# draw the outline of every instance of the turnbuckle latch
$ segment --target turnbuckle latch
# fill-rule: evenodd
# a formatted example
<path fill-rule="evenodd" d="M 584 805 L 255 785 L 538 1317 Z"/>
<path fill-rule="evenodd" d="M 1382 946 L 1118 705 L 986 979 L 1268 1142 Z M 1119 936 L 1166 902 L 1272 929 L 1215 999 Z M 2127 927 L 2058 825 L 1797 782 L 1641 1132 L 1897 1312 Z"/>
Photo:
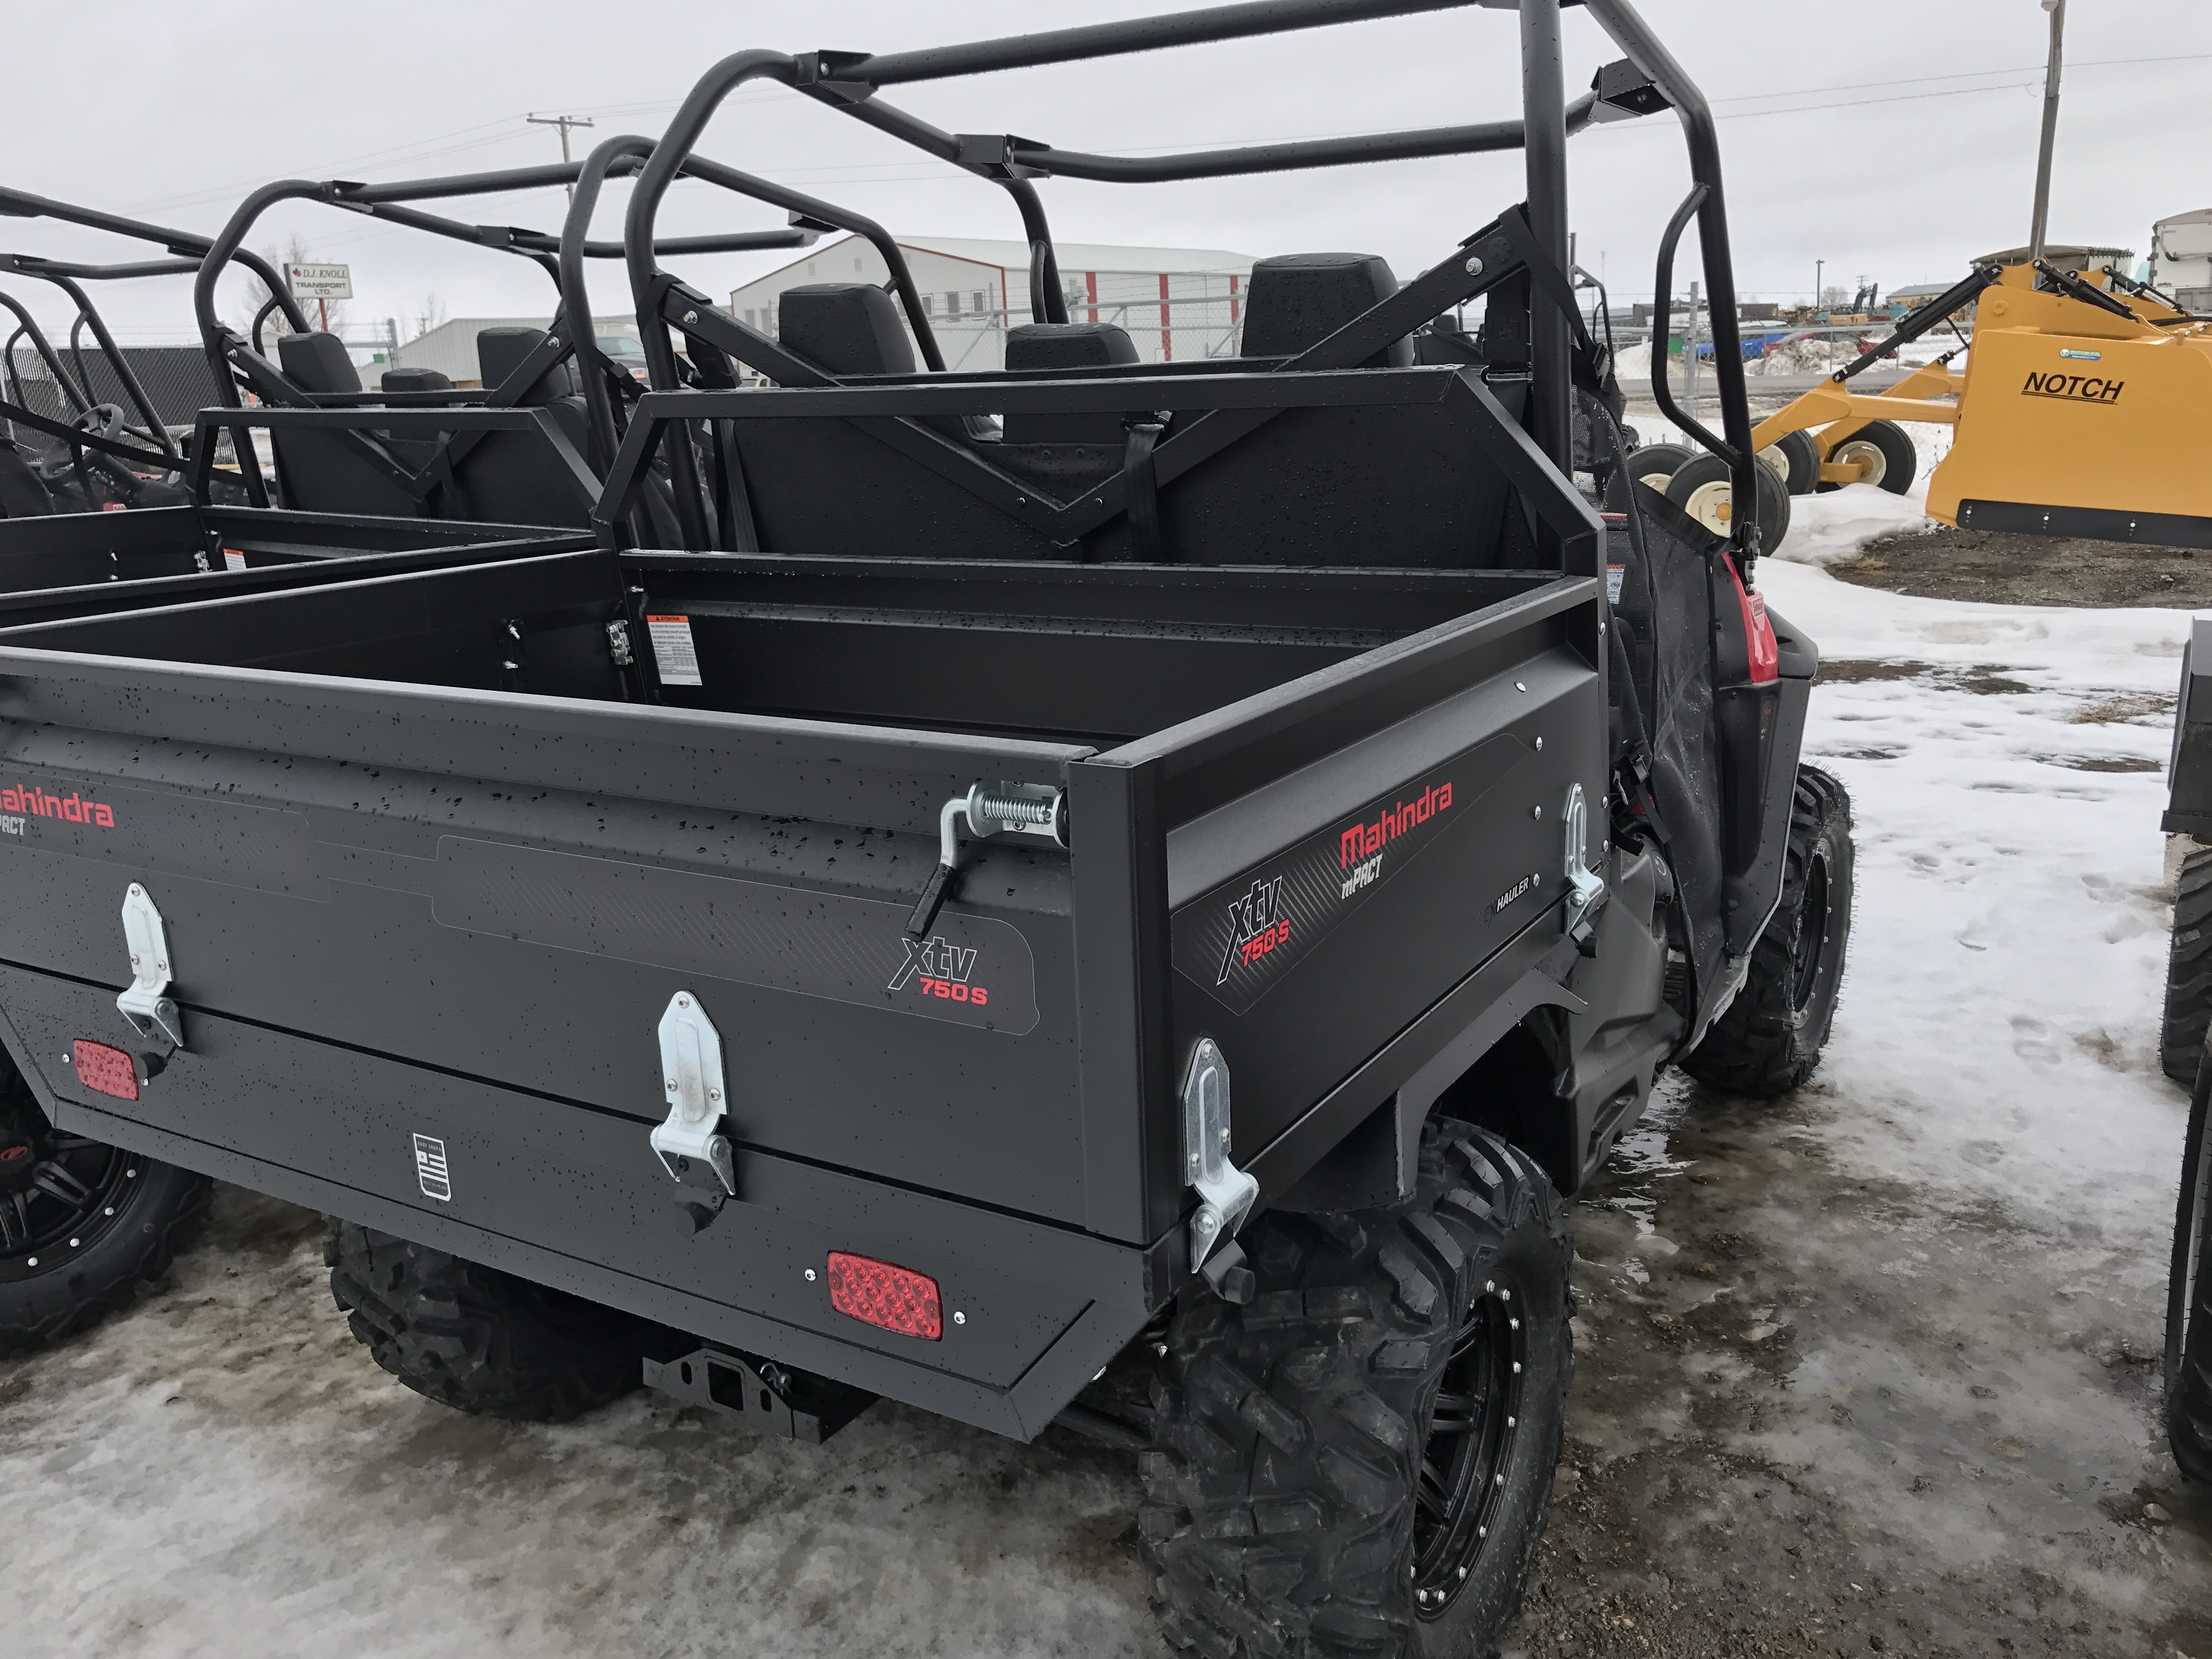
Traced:
<path fill-rule="evenodd" d="M 653 1149 L 672 1179 L 711 1194 L 716 1205 L 736 1194 L 732 1150 L 719 1128 L 728 1103 L 720 1035 L 692 993 L 684 989 L 675 993 L 657 1028 L 668 1116 L 648 1137 Z"/>
<path fill-rule="evenodd" d="M 965 795 L 948 799 L 940 811 L 940 859 L 908 921 L 906 932 L 917 940 L 927 937 L 958 870 L 958 825 L 964 817 L 972 838 L 983 838 L 1003 833 L 1021 834 L 1048 840 L 1062 848 L 1067 847 L 1067 811 L 1064 790 L 1054 787 L 1000 781 L 989 786 L 978 781 Z"/>
<path fill-rule="evenodd" d="M 1603 879 L 1589 868 L 1586 861 L 1588 814 L 1583 789 L 1579 781 L 1569 787 L 1562 815 L 1565 845 L 1564 868 L 1568 885 L 1564 915 L 1564 930 L 1581 945 L 1588 946 L 1594 933 L 1594 915 L 1608 896 Z"/>
<path fill-rule="evenodd" d="M 167 994 L 171 981 L 171 961 L 164 921 L 150 895 L 139 883 L 131 883 L 120 912 L 134 982 L 118 997 L 117 1006 L 133 1031 L 145 1042 L 165 1042 L 179 1050 L 185 1047 L 180 1012 L 175 1001 Z"/>
<path fill-rule="evenodd" d="M 1235 1235 L 1259 1195 L 1258 1181 L 1231 1161 L 1231 1106 L 1230 1074 L 1225 1060 L 1212 1038 L 1201 1038 L 1194 1048 L 1182 1087 L 1182 1106 L 1186 1182 L 1197 1192 L 1202 1202 L 1188 1224 L 1190 1263 L 1194 1271 L 1201 1270 L 1218 1245 Z"/>

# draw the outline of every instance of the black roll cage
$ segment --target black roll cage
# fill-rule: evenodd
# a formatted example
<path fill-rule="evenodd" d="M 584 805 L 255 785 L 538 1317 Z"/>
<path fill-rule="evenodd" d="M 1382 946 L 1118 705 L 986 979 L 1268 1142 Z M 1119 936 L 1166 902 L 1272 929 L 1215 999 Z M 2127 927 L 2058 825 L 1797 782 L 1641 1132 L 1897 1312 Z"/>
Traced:
<path fill-rule="evenodd" d="M 1752 500 L 1756 483 L 1717 136 L 1703 95 L 1626 0 L 1580 0 L 1627 58 L 1601 70 L 1590 93 L 1569 103 L 1564 92 L 1559 13 L 1576 0 L 1251 0 L 1172 14 L 903 52 L 744 51 L 721 59 L 694 87 L 640 173 L 626 220 L 626 256 L 654 389 L 668 392 L 679 385 L 673 350 L 660 321 L 751 364 L 786 385 L 821 385 L 817 372 L 785 377 L 797 362 L 769 340 L 668 279 L 653 259 L 654 220 L 669 185 L 690 167 L 707 123 L 729 94 L 752 80 L 773 80 L 1008 190 L 1030 244 L 1030 305 L 1033 321 L 1066 320 L 1045 215 L 1031 179 L 1055 173 L 1105 182 L 1152 182 L 1518 149 L 1527 154 L 1527 222 L 1541 262 L 1562 276 L 1556 287 L 1532 264 L 1531 276 L 1547 302 L 1530 307 L 1534 384 L 1529 427 L 1540 447 L 1564 473 L 1572 467 L 1571 362 L 1579 319 L 1563 274 L 1568 270 L 1565 139 L 1588 123 L 1675 108 L 1685 129 L 1694 186 L 1661 250 L 1659 289 L 1664 295 L 1675 241 L 1690 217 L 1698 220 L 1706 282 L 1712 296 L 1723 435 L 1687 421 L 1656 375 L 1662 410 L 1729 466 L 1739 499 Z M 1296 31 L 1346 22 L 1459 9 L 1473 5 L 1518 11 L 1522 40 L 1523 118 L 1512 121 L 1133 158 L 1066 150 L 1012 135 L 952 134 L 883 101 L 883 87 Z M 689 542 L 704 545 L 696 462 L 689 445 L 674 444 L 668 455 Z M 1759 552 L 1756 514 L 1736 514 L 1730 538 L 1747 567 Z M 906 305 L 918 341 L 929 338 L 916 302 Z"/>
<path fill-rule="evenodd" d="M 83 361 L 79 337 L 88 325 L 108 358 L 158 453 L 69 432 L 25 410 L 10 410 L 10 418 L 69 441 L 133 462 L 172 469 L 183 466 L 185 459 L 82 283 L 188 274 L 198 270 L 211 246 L 210 239 L 191 233 L 0 185 L 0 216 L 21 218 L 51 218 L 160 246 L 171 257 L 161 259 L 95 264 L 57 260 L 28 255 L 0 255 L 0 270 L 52 283 L 64 290 L 78 310 L 68 341 L 75 376 L 64 370 L 59 356 L 15 298 L 0 292 L 0 302 L 16 315 L 20 325 L 7 343 L 11 404 L 22 403 L 11 365 L 15 338 L 27 337 L 80 417 L 94 405 L 92 382 Z M 283 287 L 276 275 L 259 256 L 240 249 L 233 256 L 276 292 Z"/>
<path fill-rule="evenodd" d="M 585 164 L 572 162 L 376 184 L 344 180 L 282 179 L 249 193 L 202 254 L 194 288 L 195 318 L 224 409 L 241 409 L 240 381 L 248 382 L 262 400 L 303 409 L 376 407 L 378 430 L 397 429 L 380 416 L 392 410 L 512 404 L 579 346 L 568 335 L 591 336 L 587 303 L 581 331 L 565 326 L 567 295 L 558 259 L 569 222 L 578 223 L 578 258 L 621 258 L 622 244 L 587 240 L 589 203 L 580 217 L 572 202 L 561 235 L 517 226 L 469 223 L 422 210 L 408 204 L 574 185 Z M 216 313 L 215 288 L 229 260 L 244 258 L 243 242 L 262 215 L 278 202 L 293 199 L 319 201 L 357 215 L 528 258 L 546 272 L 562 303 L 548 338 L 497 388 L 404 393 L 313 393 L 297 386 L 269 360 L 259 333 L 269 315 L 281 308 L 293 328 L 306 331 L 304 312 L 273 272 L 263 275 L 271 292 L 244 338 L 227 327 Z M 361 458 L 418 495 L 427 491 L 428 480 L 501 425 L 454 422 L 443 456 L 422 470 L 404 468 L 369 444 L 358 419 L 320 423 L 359 452 Z M 807 246 L 817 234 L 800 226 L 665 239 L 658 251 L 679 254 Z M 231 431 L 252 497 L 259 505 L 258 473 L 252 428 L 272 422 L 217 422 Z M 609 166 L 611 172 L 634 172 L 641 158 L 627 155 Z M 605 359 L 592 345 L 586 361 L 605 368 Z M 543 422 L 524 422 L 520 429 L 542 430 Z M 571 456 L 563 444 L 559 450 L 564 467 Z"/>

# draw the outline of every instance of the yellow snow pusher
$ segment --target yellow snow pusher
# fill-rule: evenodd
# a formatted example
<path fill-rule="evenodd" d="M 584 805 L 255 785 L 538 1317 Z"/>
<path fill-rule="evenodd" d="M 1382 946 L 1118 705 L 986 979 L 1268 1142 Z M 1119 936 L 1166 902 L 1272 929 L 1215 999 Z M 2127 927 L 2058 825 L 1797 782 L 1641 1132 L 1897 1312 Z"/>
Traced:
<path fill-rule="evenodd" d="M 1954 441 L 1929 483 L 1929 515 L 1947 526 L 2212 548 L 2212 319 L 2198 319 L 2166 295 L 2112 269 L 2074 270 L 2049 259 L 1983 264 L 1952 290 L 1907 317 L 1895 332 L 1754 428 L 1753 445 L 1794 490 L 1866 482 L 1901 492 L 1912 482 L 1915 451 L 1899 422 L 1953 424 Z M 1946 323 L 1970 304 L 1978 309 L 1964 374 L 1950 368 L 1962 343 L 1877 396 L 1853 392 L 1853 377 Z"/>

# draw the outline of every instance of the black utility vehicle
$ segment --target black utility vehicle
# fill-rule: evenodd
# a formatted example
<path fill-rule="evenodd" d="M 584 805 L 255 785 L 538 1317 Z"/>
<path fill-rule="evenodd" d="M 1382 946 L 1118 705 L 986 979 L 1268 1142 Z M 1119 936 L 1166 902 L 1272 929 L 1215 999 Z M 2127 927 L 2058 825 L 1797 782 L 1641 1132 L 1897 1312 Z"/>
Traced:
<path fill-rule="evenodd" d="M 628 210 L 627 256 L 655 386 L 629 413 L 590 549 L 0 630 L 0 901 L 13 921 L 0 981 L 8 1045 L 64 1158 L 83 1135 L 331 1212 L 333 1291 L 380 1364 L 461 1408 L 558 1419 L 645 1381 L 763 1431 L 822 1439 L 881 1395 L 1025 1438 L 1057 1422 L 1141 1453 L 1141 1538 L 1170 1638 L 1208 1654 L 1486 1652 L 1513 1612 L 1548 1501 L 1572 1358 L 1565 1194 L 1597 1169 L 1668 1062 L 1747 1093 L 1792 1088 L 1815 1064 L 1834 1004 L 1851 898 L 1848 804 L 1797 756 L 1816 653 L 1755 592 L 1756 526 L 1721 543 L 1646 490 L 1607 525 L 1571 480 L 1577 407 L 1613 447 L 1606 356 L 1579 327 L 1566 268 L 1565 140 L 1589 120 L 1678 111 L 1694 180 L 1659 258 L 1696 220 L 1718 330 L 1735 314 L 1713 125 L 1696 88 L 1623 0 L 1585 5 L 1626 57 L 1566 100 L 1558 0 L 1522 0 L 1522 121 L 1133 160 L 933 128 L 884 101 L 896 84 L 1452 7 L 1443 0 L 1277 0 L 905 54 L 740 52 L 709 71 L 647 161 Z M 1009 331 L 1004 373 L 943 374 L 917 295 L 834 284 L 787 293 L 771 340 L 659 270 L 654 216 L 716 106 L 748 80 L 776 81 L 1006 188 L 1033 243 L 1032 323 Z M 1148 363 L 1121 331 L 1068 315 L 1036 179 L 1186 178 L 1526 147 L 1529 192 L 1408 282 L 1353 253 L 1264 259 L 1246 289 L 1240 357 Z M 1720 341 L 1722 435 L 1669 414 L 1753 486 L 1740 353 Z M 1416 331 L 1480 298 L 1480 361 L 1413 362 Z M 661 487 L 681 544 L 642 543 Z"/>
<path fill-rule="evenodd" d="M 2161 1031 L 2162 1069 L 2193 1093 L 2184 1145 L 2171 1266 L 2163 1377 L 2169 1441 L 2179 1467 L 2190 1478 L 2212 1482 L 2212 1069 L 2203 1063 L 2212 1028 L 2212 613 L 2196 616 L 2184 653 L 2169 775 L 2169 802 L 2162 821 L 2176 891 Z"/>

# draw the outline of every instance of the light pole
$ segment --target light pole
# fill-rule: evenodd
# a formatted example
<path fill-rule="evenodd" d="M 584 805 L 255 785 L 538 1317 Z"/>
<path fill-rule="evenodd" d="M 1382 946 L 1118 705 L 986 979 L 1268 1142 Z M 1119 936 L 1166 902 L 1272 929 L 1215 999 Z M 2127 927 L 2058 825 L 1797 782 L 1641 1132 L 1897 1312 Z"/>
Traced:
<path fill-rule="evenodd" d="M 2042 0 L 2043 8 L 2051 16 L 2050 34 L 2041 132 L 2030 248 L 2031 263 L 2041 261 L 2045 254 L 2049 196 L 2059 104 L 2065 0 Z"/>
<path fill-rule="evenodd" d="M 565 114 L 544 118 L 532 113 L 526 116 L 526 124 L 556 126 L 559 131 L 564 165 L 571 161 L 569 135 L 572 127 L 592 128 L 596 122 L 591 118 L 579 118 Z M 572 181 L 567 187 L 568 198 L 573 202 L 574 185 Z"/>
<path fill-rule="evenodd" d="M 1824 302 L 1824 291 L 1823 285 L 1825 260 L 1816 260 L 1816 281 L 1814 296 L 1814 309 L 1819 312 Z"/>

